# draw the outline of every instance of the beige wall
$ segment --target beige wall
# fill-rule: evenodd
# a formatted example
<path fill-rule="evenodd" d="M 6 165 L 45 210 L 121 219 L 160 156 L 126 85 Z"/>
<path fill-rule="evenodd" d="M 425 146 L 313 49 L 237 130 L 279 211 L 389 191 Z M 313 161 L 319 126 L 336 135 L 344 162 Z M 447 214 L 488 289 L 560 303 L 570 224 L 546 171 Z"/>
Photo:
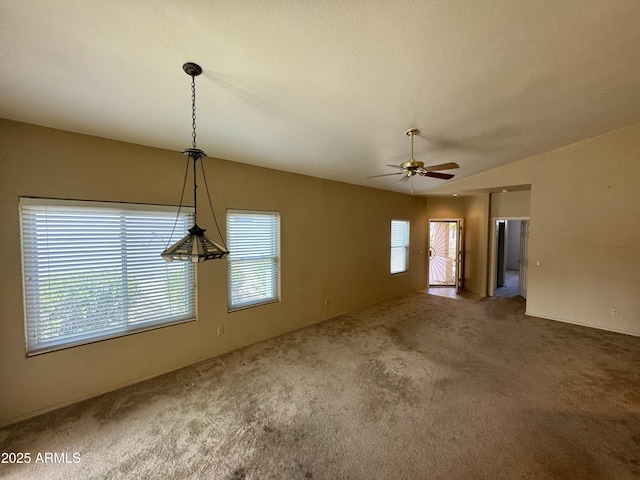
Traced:
<path fill-rule="evenodd" d="M 443 196 L 427 196 L 427 203 L 426 210 L 428 219 L 463 219 L 465 214 L 465 202 L 463 197 Z"/>
<path fill-rule="evenodd" d="M 502 192 L 492 193 L 490 199 L 491 204 L 490 208 L 491 212 L 490 219 L 499 218 L 530 217 L 530 211 L 531 193 L 529 189 L 524 191 Z"/>
<path fill-rule="evenodd" d="M 514 185 L 531 184 L 529 262 L 527 313 L 531 315 L 640 335 L 640 296 L 637 292 L 640 284 L 640 154 L 640 124 L 628 127 L 472 177 L 448 184 L 437 190 L 441 194 Z M 612 317 L 610 309 L 617 309 L 618 315 Z"/>
<path fill-rule="evenodd" d="M 483 297 L 487 295 L 487 276 L 488 234 L 490 199 L 489 192 L 465 197 L 464 248 L 464 289 Z"/>
<path fill-rule="evenodd" d="M 223 229 L 226 208 L 273 210 L 281 212 L 282 302 L 227 314 L 226 303 L 226 261 L 213 261 L 198 265 L 198 321 L 32 357 L 25 357 L 18 208 L 18 196 L 168 204 L 178 203 L 185 159 L 178 153 L 0 120 L 0 156 L 3 174 L 0 178 L 0 212 L 4 221 L 0 237 L 0 256 L 3 272 L 0 293 L 0 424 L 7 423 L 62 405 L 83 399 L 252 343 L 323 320 L 394 295 L 426 286 L 426 234 L 425 199 L 213 159 L 206 159 L 212 198 Z M 393 276 L 389 274 L 390 219 L 399 218 L 411 220 L 410 272 Z M 213 235 L 214 227 L 207 208 L 199 208 L 199 222 Z M 216 327 L 224 325 L 225 335 L 216 336 Z"/>

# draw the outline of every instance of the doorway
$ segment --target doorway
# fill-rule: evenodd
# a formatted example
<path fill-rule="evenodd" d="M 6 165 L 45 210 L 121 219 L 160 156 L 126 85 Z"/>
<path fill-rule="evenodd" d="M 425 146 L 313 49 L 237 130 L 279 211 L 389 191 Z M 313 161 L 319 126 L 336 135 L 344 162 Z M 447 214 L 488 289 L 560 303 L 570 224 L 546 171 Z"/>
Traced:
<path fill-rule="evenodd" d="M 495 219 L 493 237 L 492 260 L 492 279 L 490 291 L 490 295 L 504 297 L 513 297 L 519 295 L 526 299 L 528 254 L 529 219 L 521 218 L 505 218 L 501 219 Z"/>
<path fill-rule="evenodd" d="M 462 247 L 461 242 L 462 220 L 430 220 L 429 239 L 429 287 L 446 287 L 453 288 L 457 293 L 462 286 L 461 283 L 462 276 L 460 267 L 461 263 Z"/>

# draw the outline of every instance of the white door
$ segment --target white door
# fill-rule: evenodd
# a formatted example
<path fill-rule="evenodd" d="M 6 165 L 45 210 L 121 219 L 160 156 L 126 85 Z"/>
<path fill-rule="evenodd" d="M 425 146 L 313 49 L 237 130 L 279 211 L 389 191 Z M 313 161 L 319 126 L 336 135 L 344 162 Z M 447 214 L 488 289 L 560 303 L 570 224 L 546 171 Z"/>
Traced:
<path fill-rule="evenodd" d="M 520 237 L 520 247 L 519 270 L 518 293 L 521 296 L 526 299 L 527 297 L 527 282 L 528 260 L 528 250 L 529 228 L 529 220 L 521 220 Z"/>

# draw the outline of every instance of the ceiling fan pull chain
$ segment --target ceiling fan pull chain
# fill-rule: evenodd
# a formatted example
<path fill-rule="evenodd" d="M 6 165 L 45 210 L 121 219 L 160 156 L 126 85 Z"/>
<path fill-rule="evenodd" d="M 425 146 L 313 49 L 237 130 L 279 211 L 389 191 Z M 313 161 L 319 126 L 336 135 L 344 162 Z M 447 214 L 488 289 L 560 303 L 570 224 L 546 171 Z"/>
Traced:
<path fill-rule="evenodd" d="M 196 135 L 196 114 L 195 91 L 195 76 L 192 75 L 191 90 L 192 88 L 192 130 L 193 128 L 192 135 L 192 146 L 194 149 L 197 148 Z"/>

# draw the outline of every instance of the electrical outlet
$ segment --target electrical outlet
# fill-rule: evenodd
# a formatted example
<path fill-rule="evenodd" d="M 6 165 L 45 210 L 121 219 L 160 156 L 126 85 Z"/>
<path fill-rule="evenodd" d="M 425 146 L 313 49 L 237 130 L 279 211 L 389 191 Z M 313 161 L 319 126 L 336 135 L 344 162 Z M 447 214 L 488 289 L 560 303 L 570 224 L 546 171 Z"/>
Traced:
<path fill-rule="evenodd" d="M 329 299 L 325 299 L 324 301 L 324 305 L 325 307 L 329 305 Z"/>
<path fill-rule="evenodd" d="M 618 314 L 618 310 L 616 309 L 611 309 L 610 314 L 612 316 L 617 316 Z"/>
<path fill-rule="evenodd" d="M 217 329 L 217 335 L 220 336 L 224 334 L 224 328 L 223 326 L 219 326 Z"/>

